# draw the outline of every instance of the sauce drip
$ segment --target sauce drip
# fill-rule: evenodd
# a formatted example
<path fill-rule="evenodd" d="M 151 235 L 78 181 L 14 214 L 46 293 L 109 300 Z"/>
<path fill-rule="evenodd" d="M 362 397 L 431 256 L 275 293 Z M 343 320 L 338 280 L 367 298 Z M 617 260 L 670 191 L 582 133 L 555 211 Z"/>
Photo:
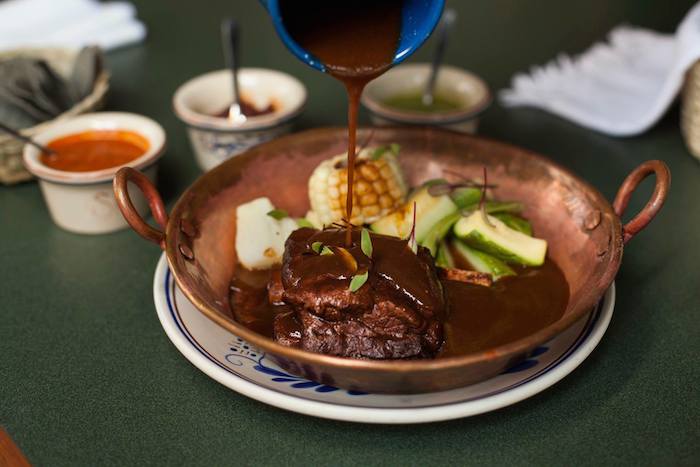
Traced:
<path fill-rule="evenodd" d="M 59 138 L 48 143 L 47 147 L 56 152 L 52 154 L 41 154 L 40 160 L 45 166 L 58 170 L 72 172 L 85 172 L 96 171 L 124 165 L 143 155 L 149 148 L 149 143 L 144 137 L 134 132 L 122 130 L 95 130 L 74 134 Z"/>
<path fill-rule="evenodd" d="M 398 44 L 401 27 L 401 15 L 403 0 L 358 0 L 349 2 L 322 0 L 305 1 L 281 0 L 280 4 L 281 14 L 286 28 L 295 41 L 321 61 L 332 76 L 342 82 L 346 89 L 349 103 L 348 112 L 348 170 L 345 218 L 347 224 L 346 233 L 346 245 L 351 247 L 352 237 L 350 221 L 353 208 L 354 167 L 356 152 L 356 136 L 359 99 L 366 84 L 384 72 L 391 66 Z"/>

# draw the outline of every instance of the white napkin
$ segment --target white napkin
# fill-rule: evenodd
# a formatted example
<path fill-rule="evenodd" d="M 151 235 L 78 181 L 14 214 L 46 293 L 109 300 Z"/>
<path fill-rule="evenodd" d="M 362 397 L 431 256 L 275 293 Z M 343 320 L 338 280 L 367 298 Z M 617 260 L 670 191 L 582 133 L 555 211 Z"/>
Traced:
<path fill-rule="evenodd" d="M 620 25 L 610 32 L 607 43 L 598 43 L 575 59 L 564 55 L 542 67 L 533 67 L 529 74 L 516 74 L 512 80 L 510 89 L 503 90 L 498 94 L 502 104 L 508 106 L 532 106 L 541 108 L 589 128 L 615 136 L 627 136 L 641 133 L 653 125 L 665 112 L 682 86 L 685 72 L 700 58 L 700 1 L 689 12 L 679 26 L 675 34 L 662 34 L 644 29 Z"/>
<path fill-rule="evenodd" d="M 0 3 L 0 51 L 22 47 L 62 46 L 79 48 L 86 45 L 97 45 L 106 50 L 141 41 L 146 37 L 146 28 L 136 17 L 136 11 L 132 4 L 125 2 L 115 2 L 101 3 L 95 0 L 11 0 Z"/>

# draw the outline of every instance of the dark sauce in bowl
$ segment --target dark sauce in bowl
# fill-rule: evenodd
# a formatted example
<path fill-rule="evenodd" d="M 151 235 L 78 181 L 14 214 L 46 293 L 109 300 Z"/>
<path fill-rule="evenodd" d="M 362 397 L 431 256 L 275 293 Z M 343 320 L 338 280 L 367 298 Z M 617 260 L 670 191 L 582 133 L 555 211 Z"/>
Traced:
<path fill-rule="evenodd" d="M 278 106 L 273 102 L 264 107 L 259 108 L 242 97 L 239 103 L 241 112 L 245 117 L 255 117 L 269 114 L 278 110 Z M 226 119 L 229 117 L 230 105 L 213 115 L 214 117 Z"/>

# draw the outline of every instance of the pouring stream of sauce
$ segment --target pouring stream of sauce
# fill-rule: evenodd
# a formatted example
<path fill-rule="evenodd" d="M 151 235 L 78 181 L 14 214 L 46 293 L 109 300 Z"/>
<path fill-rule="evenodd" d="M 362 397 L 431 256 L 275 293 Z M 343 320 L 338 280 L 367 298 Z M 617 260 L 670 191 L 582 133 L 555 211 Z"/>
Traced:
<path fill-rule="evenodd" d="M 352 246 L 351 221 L 353 208 L 354 164 L 355 165 L 357 120 L 360 96 L 366 84 L 384 72 L 390 67 L 397 49 L 401 27 L 401 16 L 403 0 L 358 0 L 350 2 L 337 2 L 325 0 L 304 1 L 284 0 L 280 4 L 283 21 L 290 34 L 302 47 L 310 52 L 324 64 L 331 75 L 343 83 L 346 89 L 349 103 L 348 112 L 347 191 L 345 215 L 346 227 L 346 246 Z"/>

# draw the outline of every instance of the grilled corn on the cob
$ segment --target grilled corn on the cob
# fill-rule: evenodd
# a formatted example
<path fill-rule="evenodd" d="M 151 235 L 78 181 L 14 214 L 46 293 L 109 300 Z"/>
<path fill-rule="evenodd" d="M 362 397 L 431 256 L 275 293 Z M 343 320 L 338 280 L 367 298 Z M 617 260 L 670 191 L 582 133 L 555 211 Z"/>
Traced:
<path fill-rule="evenodd" d="M 353 195 L 353 210 L 351 223 L 355 225 L 368 224 L 373 222 L 397 208 L 404 202 L 407 192 L 407 186 L 394 151 L 386 148 L 366 148 L 358 154 L 355 164 L 355 175 Z M 321 163 L 314 171 L 309 180 L 309 194 L 312 216 L 319 224 L 327 226 L 335 222 L 341 222 L 344 217 L 347 191 L 347 177 L 346 154 L 340 154 Z"/>

